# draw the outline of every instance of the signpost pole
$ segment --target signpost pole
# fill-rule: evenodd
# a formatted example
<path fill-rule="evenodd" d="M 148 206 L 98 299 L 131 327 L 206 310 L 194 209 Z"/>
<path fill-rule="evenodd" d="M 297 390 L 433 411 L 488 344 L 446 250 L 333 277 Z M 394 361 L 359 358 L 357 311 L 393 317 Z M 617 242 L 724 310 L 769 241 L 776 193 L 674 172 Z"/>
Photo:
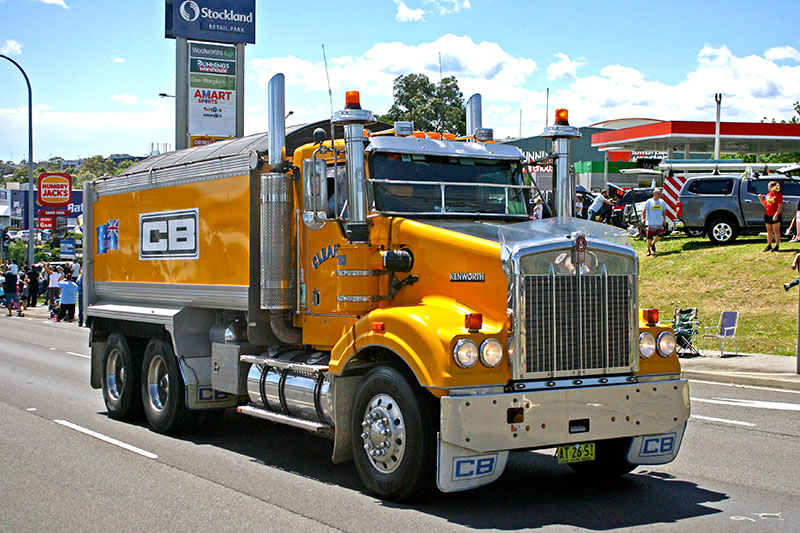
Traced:
<path fill-rule="evenodd" d="M 29 183 L 27 217 L 29 234 L 28 245 L 28 262 L 31 267 L 34 263 L 34 208 L 35 210 L 34 199 L 33 168 L 33 144 L 32 121 L 32 90 L 30 81 L 24 69 L 15 61 L 6 55 L 0 54 L 0 57 L 6 59 L 15 65 L 23 75 L 27 85 L 28 93 L 28 149 L 29 153 L 28 160 L 28 185 Z"/>
<path fill-rule="evenodd" d="M 235 62 L 236 66 L 235 79 L 236 103 L 236 112 L 235 137 L 240 138 L 244 136 L 244 97 L 245 81 L 244 77 L 245 65 L 245 43 L 239 43 L 235 45 Z"/>
<path fill-rule="evenodd" d="M 181 37 L 176 37 L 176 64 L 175 115 L 176 119 L 175 128 L 175 149 L 178 150 L 188 147 L 188 88 L 189 64 L 188 39 Z"/>

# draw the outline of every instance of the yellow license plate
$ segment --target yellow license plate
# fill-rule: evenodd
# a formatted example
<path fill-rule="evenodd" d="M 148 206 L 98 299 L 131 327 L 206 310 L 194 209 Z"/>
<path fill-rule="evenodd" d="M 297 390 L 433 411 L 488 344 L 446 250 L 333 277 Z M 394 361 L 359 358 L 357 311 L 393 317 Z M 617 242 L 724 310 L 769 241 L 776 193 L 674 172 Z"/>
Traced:
<path fill-rule="evenodd" d="M 594 460 L 595 460 L 595 443 L 591 442 L 589 443 L 585 443 L 561 446 L 557 448 L 556 454 L 559 464 L 563 464 Z"/>

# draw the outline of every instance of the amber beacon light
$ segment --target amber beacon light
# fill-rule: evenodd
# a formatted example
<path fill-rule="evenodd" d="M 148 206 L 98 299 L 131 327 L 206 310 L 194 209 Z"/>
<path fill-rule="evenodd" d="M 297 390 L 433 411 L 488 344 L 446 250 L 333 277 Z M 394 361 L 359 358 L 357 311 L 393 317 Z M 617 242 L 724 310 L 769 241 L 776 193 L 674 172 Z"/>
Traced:
<path fill-rule="evenodd" d="M 345 98 L 346 109 L 361 109 L 360 99 L 360 95 L 358 91 L 347 91 Z"/>
<path fill-rule="evenodd" d="M 563 108 L 561 109 L 557 109 L 555 113 L 555 125 L 569 125 L 568 118 L 568 110 Z"/>

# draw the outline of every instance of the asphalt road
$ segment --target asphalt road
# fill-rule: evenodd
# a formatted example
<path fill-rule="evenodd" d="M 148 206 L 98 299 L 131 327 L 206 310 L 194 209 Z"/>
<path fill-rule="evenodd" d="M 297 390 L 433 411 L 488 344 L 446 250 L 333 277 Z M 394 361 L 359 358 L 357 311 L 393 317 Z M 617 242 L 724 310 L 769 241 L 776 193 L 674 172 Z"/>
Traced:
<path fill-rule="evenodd" d="M 528 529 L 600 531 L 622 529 L 661 531 L 800 531 L 800 393 L 692 382 L 692 417 L 678 459 L 669 465 L 635 470 L 630 476 L 588 485 L 565 467 L 558 466 L 549 452 L 512 453 L 506 473 L 494 484 L 465 493 L 435 494 L 425 504 L 399 505 L 378 500 L 365 493 L 351 463 L 334 466 L 330 461 L 332 443 L 304 432 L 229 412 L 218 430 L 179 438 L 156 435 L 141 424 L 126 424 L 107 419 L 101 393 L 89 387 L 88 331 L 69 324 L 1 317 L 0 330 L 0 531 L 150 531 L 179 529 L 197 531 L 316 531 L 320 530 L 373 531 L 523 530 Z"/>

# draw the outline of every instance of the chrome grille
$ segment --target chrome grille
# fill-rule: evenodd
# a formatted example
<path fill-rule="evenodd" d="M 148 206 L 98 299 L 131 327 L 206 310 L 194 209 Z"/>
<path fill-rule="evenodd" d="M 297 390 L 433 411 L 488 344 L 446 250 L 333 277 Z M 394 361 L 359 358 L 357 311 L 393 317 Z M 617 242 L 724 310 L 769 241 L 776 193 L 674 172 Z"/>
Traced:
<path fill-rule="evenodd" d="M 523 275 L 524 300 L 525 350 L 526 374 L 565 375 L 611 373 L 631 368 L 632 297 L 632 283 L 628 275 L 599 275 L 559 276 L 551 275 Z"/>

